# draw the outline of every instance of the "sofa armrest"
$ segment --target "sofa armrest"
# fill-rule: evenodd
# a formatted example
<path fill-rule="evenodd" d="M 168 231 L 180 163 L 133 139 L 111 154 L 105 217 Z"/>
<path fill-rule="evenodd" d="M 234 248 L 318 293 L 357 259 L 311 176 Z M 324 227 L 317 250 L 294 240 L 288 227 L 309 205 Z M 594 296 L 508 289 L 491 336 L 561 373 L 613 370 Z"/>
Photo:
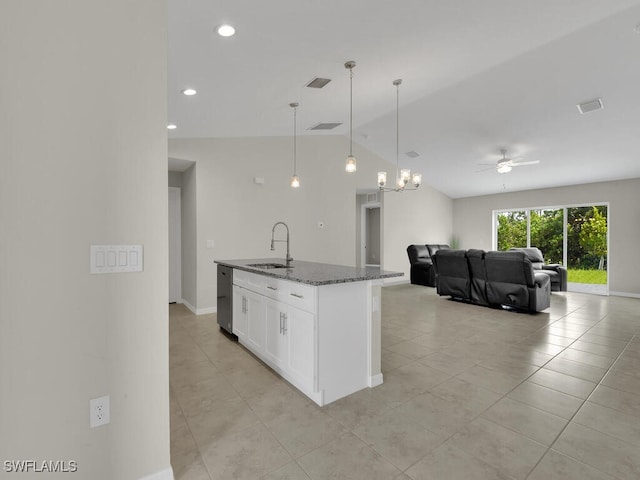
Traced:
<path fill-rule="evenodd" d="M 540 289 L 544 289 L 550 282 L 550 277 L 547 275 L 543 273 L 534 273 L 534 280 L 536 288 Z"/>

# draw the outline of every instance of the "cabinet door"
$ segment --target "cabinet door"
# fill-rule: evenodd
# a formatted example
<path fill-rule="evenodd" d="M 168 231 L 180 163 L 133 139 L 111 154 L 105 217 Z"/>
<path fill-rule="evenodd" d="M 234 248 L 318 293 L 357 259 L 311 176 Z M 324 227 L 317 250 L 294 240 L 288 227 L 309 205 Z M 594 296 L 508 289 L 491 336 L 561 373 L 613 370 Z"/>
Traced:
<path fill-rule="evenodd" d="M 247 328 L 246 301 L 245 291 L 241 288 L 237 286 L 233 286 L 233 310 L 232 315 L 233 327 L 232 325 L 233 333 L 241 340 L 246 340 Z"/>
<path fill-rule="evenodd" d="M 315 373 L 314 369 L 315 361 L 315 315 L 297 308 L 289 306 L 285 323 L 285 333 L 287 337 L 288 354 L 287 357 L 287 371 L 295 377 L 306 388 L 315 392 Z"/>
<path fill-rule="evenodd" d="M 286 305 L 273 300 L 266 299 L 266 330 L 265 353 L 266 357 L 272 362 L 281 367 L 286 369 L 287 363 L 286 357 L 287 353 L 287 338 L 284 332 L 284 326 L 286 309 Z"/>
<path fill-rule="evenodd" d="M 256 353 L 262 353 L 264 349 L 266 331 L 265 326 L 265 306 L 266 298 L 245 289 L 244 294 L 246 298 L 245 307 L 247 318 L 247 331 L 246 340 L 250 347 L 256 350 Z"/>

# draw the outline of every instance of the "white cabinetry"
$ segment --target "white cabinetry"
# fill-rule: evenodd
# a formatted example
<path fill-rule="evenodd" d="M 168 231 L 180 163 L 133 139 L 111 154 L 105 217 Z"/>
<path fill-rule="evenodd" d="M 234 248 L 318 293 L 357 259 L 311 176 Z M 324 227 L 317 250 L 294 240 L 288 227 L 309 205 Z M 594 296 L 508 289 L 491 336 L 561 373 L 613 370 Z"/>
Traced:
<path fill-rule="evenodd" d="M 233 278 L 234 287 L 233 332 L 242 344 L 288 381 L 321 406 L 366 387 L 374 386 L 382 382 L 379 361 L 379 346 L 372 350 L 371 282 L 365 281 L 322 286 L 314 286 L 234 269 Z M 372 361 L 372 354 L 377 356 L 377 361 Z M 375 339 L 379 344 L 379 333 Z M 379 311 L 377 326 L 379 329 Z"/>
<path fill-rule="evenodd" d="M 248 343 L 252 348 L 259 349 L 263 348 L 266 333 L 264 321 L 264 302 L 261 296 L 249 290 L 234 285 L 233 290 L 234 299 L 233 324 L 233 333 L 244 342 Z"/>

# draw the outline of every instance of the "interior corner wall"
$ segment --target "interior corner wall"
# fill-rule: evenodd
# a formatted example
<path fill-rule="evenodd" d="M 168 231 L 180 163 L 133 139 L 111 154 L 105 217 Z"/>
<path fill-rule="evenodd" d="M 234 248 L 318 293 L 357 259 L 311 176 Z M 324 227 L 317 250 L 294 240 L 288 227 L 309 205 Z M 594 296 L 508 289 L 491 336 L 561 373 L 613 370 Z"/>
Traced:
<path fill-rule="evenodd" d="M 196 185 L 196 171 L 197 167 L 195 164 L 182 173 L 181 207 L 182 231 L 181 245 L 182 243 L 182 301 L 194 309 L 197 307 L 197 208 Z"/>
<path fill-rule="evenodd" d="M 168 361 L 168 217 L 166 105 L 166 2 L 139 0 L 41 2 L 32 0 L 8 0 L 0 2 L 0 198 L 0 456 L 3 461 L 21 460 L 77 462 L 77 478 L 134 480 L 163 471 L 170 475 Z M 89 253 L 91 244 L 141 244 L 144 249 L 144 271 L 138 273 L 91 275 Z M 111 424 L 89 429 L 89 399 L 110 395 Z M 60 476 L 30 472 L 19 478 L 51 478 Z"/>
<path fill-rule="evenodd" d="M 453 203 L 451 199 L 437 190 L 426 185 L 422 185 L 418 190 L 399 193 L 393 192 L 387 192 L 383 194 L 383 206 L 382 219 L 384 235 L 382 239 L 384 255 L 383 260 L 385 269 L 401 271 L 405 274 L 401 279 L 390 279 L 387 284 L 401 281 L 409 282 L 410 267 L 406 248 L 412 244 L 447 244 L 452 234 Z"/>
<path fill-rule="evenodd" d="M 610 292 L 636 295 L 640 294 L 640 277 L 637 273 L 637 240 L 640 236 L 640 179 L 624 180 L 526 191 L 457 199 L 453 203 L 454 232 L 460 239 L 461 248 L 478 248 L 486 250 L 492 250 L 492 214 L 493 210 L 566 205 L 609 203 L 608 223 L 609 233 L 609 256 L 608 267 Z"/>
<path fill-rule="evenodd" d="M 169 187 L 173 187 L 182 188 L 182 182 L 183 174 L 184 173 L 180 172 L 169 171 L 168 174 L 168 185 Z"/>
<path fill-rule="evenodd" d="M 216 307 L 216 259 L 265 258 L 284 258 L 285 244 L 277 243 L 275 252 L 270 251 L 271 230 L 276 221 L 285 221 L 291 230 L 291 254 L 294 259 L 356 266 L 357 209 L 356 192 L 377 187 L 377 172 L 381 170 L 395 171 L 395 167 L 360 145 L 354 143 L 354 154 L 358 160 L 358 171 L 352 175 L 344 173 L 345 156 L 349 146 L 346 137 L 329 135 L 315 136 L 298 136 L 298 174 L 301 180 L 300 189 L 293 189 L 288 185 L 292 172 L 291 137 L 265 137 L 210 139 L 173 139 L 169 141 L 170 156 L 196 161 L 197 235 L 195 254 L 197 265 L 197 310 L 207 310 Z M 447 239 L 451 232 L 451 200 L 425 184 L 416 192 L 393 194 L 405 199 L 389 201 L 389 212 L 383 212 L 383 265 L 385 269 L 405 272 L 408 278 L 407 245 L 412 242 Z M 278 227 L 275 238 L 284 238 L 285 232 Z M 214 240 L 214 248 L 206 248 L 207 240 Z M 324 222 L 324 228 L 318 228 L 318 222 Z M 263 179 L 264 183 L 256 183 L 256 179 Z"/>

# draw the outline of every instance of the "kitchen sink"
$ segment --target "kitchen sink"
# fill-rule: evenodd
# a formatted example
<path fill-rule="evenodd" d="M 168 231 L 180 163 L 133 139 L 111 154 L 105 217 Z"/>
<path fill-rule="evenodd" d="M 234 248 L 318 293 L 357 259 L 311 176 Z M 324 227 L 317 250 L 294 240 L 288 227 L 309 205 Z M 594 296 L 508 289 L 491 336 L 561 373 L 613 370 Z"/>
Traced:
<path fill-rule="evenodd" d="M 284 264 L 276 263 L 257 263 L 255 264 L 247 264 L 247 266 L 256 268 L 265 269 L 290 268 L 294 268 L 292 266 L 288 266 Z"/>

